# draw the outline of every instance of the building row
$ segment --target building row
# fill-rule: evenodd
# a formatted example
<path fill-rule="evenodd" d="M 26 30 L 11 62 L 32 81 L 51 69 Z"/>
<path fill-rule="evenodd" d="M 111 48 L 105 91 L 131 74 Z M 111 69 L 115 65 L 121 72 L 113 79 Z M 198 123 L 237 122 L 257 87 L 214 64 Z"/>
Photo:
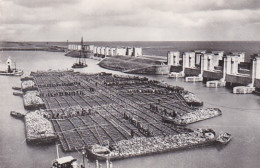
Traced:
<path fill-rule="evenodd" d="M 142 56 L 142 48 L 138 47 L 106 47 L 91 45 L 85 45 L 69 44 L 68 46 L 68 50 L 76 50 L 78 51 L 84 49 L 82 50 L 88 51 L 92 53 L 96 56 L 115 56 L 119 55 L 124 56 Z"/>

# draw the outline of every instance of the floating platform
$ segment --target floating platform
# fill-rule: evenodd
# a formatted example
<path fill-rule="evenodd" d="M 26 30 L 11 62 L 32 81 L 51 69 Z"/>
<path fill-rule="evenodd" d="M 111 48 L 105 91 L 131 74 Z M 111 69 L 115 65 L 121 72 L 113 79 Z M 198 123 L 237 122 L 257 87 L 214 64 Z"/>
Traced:
<path fill-rule="evenodd" d="M 203 81 L 203 77 L 201 76 L 188 76 L 190 77 L 186 77 L 185 80 L 187 82 L 202 82 Z"/>
<path fill-rule="evenodd" d="M 171 72 L 168 77 L 171 78 L 182 78 L 186 75 L 182 72 Z"/>
<path fill-rule="evenodd" d="M 133 137 L 143 139 L 153 138 L 151 143 L 155 143 L 157 137 L 164 137 L 191 133 L 192 129 L 163 122 L 161 117 L 166 113 L 170 113 L 175 112 L 182 116 L 189 113 L 196 112 L 197 109 L 192 106 L 204 104 L 194 94 L 189 92 L 178 86 L 173 86 L 154 80 L 150 80 L 144 77 L 115 75 L 108 73 L 86 74 L 69 71 L 47 71 L 45 72 L 32 72 L 31 75 L 33 77 L 34 85 L 37 89 L 35 96 L 39 98 L 34 105 L 38 102 L 46 107 L 43 114 L 31 118 L 36 125 L 30 127 L 26 126 L 26 130 L 34 130 L 30 137 L 27 131 L 27 138 L 29 142 L 37 141 L 41 141 L 45 142 L 54 140 L 54 134 L 58 137 L 64 151 L 75 151 L 85 147 L 89 149 L 96 144 L 103 146 L 108 145 L 112 147 L 120 142 L 132 143 Z M 50 130 L 50 134 L 43 135 L 49 131 L 41 131 L 38 125 L 45 125 L 46 130 Z M 147 154 L 161 152 L 156 149 L 152 152 L 147 152 Z M 55 131 L 53 134 L 49 123 L 51 123 Z M 156 105 L 152 112 L 150 104 Z M 28 99 L 28 103 L 30 104 L 34 99 Z M 31 116 L 35 112 L 30 112 Z"/>
<path fill-rule="evenodd" d="M 255 87 L 245 86 L 238 86 L 233 88 L 233 93 L 236 94 L 251 94 L 255 91 Z"/>
<path fill-rule="evenodd" d="M 206 87 L 211 88 L 216 88 L 223 87 L 227 84 L 226 83 L 225 81 L 215 80 L 213 81 L 207 81 L 206 83 Z"/>

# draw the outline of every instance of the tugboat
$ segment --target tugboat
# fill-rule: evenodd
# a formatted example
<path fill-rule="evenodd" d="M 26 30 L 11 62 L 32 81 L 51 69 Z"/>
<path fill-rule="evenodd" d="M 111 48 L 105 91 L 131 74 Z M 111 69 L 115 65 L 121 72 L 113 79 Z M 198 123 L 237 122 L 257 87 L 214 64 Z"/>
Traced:
<path fill-rule="evenodd" d="M 8 67 L 7 70 L 3 71 L 0 71 L 0 75 L 13 76 L 19 76 L 23 75 L 23 71 L 21 70 L 16 69 L 16 63 L 13 64 L 15 64 L 15 68 L 12 69 L 11 67 L 12 63 L 12 61 L 10 57 L 6 60 L 8 61 L 6 62 Z"/>
<path fill-rule="evenodd" d="M 74 63 L 72 66 L 72 68 L 76 69 L 77 68 L 82 68 L 87 67 L 87 65 L 84 61 L 79 58 L 78 62 Z"/>
<path fill-rule="evenodd" d="M 76 159 L 71 156 L 65 156 L 67 157 L 58 158 L 53 162 L 52 167 L 53 168 L 78 168 L 77 159 Z"/>
<path fill-rule="evenodd" d="M 54 160 L 52 164 L 52 167 L 50 168 L 79 168 L 77 161 L 77 159 L 76 159 L 71 156 L 59 157 L 58 144 L 56 145 L 57 155 L 57 159 Z"/>
<path fill-rule="evenodd" d="M 78 68 L 83 68 L 87 67 L 87 65 L 85 61 L 84 49 L 83 40 L 83 36 L 81 39 L 81 44 L 80 57 L 79 57 L 77 62 L 72 65 L 72 68 L 75 68 L 73 69 Z"/>

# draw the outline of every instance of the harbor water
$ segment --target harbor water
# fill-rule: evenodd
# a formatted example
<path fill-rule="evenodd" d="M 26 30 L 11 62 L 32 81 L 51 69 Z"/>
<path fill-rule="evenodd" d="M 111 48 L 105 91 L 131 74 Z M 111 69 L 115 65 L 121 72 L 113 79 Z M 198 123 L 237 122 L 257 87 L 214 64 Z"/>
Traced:
<path fill-rule="evenodd" d="M 185 168 L 230 168 L 259 167 L 260 163 L 259 157 L 260 153 L 260 97 L 256 95 L 236 95 L 231 93 L 232 90 L 227 88 L 207 88 L 201 83 L 187 83 L 180 79 L 174 79 L 159 75 L 157 76 L 148 76 L 149 78 L 164 81 L 170 84 L 181 86 L 197 95 L 200 99 L 204 101 L 204 107 L 218 107 L 224 112 L 222 116 L 214 118 L 194 124 L 189 126 L 195 128 L 201 127 L 204 128 L 212 128 L 218 132 L 223 131 L 231 133 L 233 137 L 232 141 L 226 146 L 211 146 L 188 150 L 160 154 L 116 161 L 113 162 L 113 167 L 122 168 L 142 168 L 146 167 L 155 168 L 166 168 L 170 167 Z M 12 86 L 20 86 L 20 77 L 0 76 L 0 104 L 1 108 L 0 113 L 0 167 L 7 168 L 47 168 L 51 166 L 51 162 L 56 158 L 56 149 L 54 144 L 44 146 L 28 145 L 25 141 L 24 122 L 13 118 L 9 115 L 11 110 L 25 112 L 21 98 L 17 96 L 13 96 Z M 9 55 L 16 62 L 17 68 L 23 69 L 28 75 L 30 71 L 56 69 L 64 70 L 70 68 L 76 60 L 75 58 L 65 57 L 63 53 L 58 53 L 35 51 L 4 51 L 1 55 L 0 60 L 4 63 Z M 88 68 L 78 70 L 82 72 L 106 72 L 121 73 L 104 69 L 98 66 L 96 60 L 87 59 Z M 60 148 L 60 156 L 72 155 L 82 163 L 82 155 L 76 152 L 72 153 L 63 153 Z M 94 168 L 94 162 L 89 165 Z"/>

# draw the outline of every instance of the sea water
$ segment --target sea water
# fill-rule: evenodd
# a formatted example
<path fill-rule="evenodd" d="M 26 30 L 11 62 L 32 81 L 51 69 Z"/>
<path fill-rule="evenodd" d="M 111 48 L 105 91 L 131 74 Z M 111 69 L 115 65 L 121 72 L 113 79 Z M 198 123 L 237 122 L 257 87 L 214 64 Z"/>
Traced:
<path fill-rule="evenodd" d="M 166 82 L 173 85 L 181 86 L 195 94 L 204 101 L 204 107 L 216 107 L 221 109 L 224 115 L 204 121 L 188 126 L 194 128 L 212 128 L 218 132 L 223 131 L 231 133 L 233 137 L 232 141 L 224 147 L 214 146 L 204 147 L 194 149 L 160 154 L 127 159 L 113 162 L 113 167 L 122 168 L 142 168 L 146 167 L 155 168 L 166 168 L 170 167 L 185 168 L 230 168 L 259 167 L 260 163 L 259 154 L 260 156 L 260 97 L 256 95 L 236 95 L 231 93 L 232 89 L 222 88 L 206 88 L 204 84 L 200 83 L 187 83 L 180 79 L 174 79 L 159 75 L 157 76 L 147 76 L 151 79 L 154 79 Z M 12 95 L 12 86 L 20 86 L 20 77 L 0 76 L 0 148 L 0 168 L 48 168 L 56 157 L 56 150 L 55 145 L 48 145 L 42 146 L 32 145 L 28 145 L 25 140 L 24 122 L 13 118 L 9 115 L 11 110 L 25 112 L 23 105 L 22 98 Z M 77 59 L 64 56 L 64 53 L 58 53 L 35 51 L 7 51 L 2 53 L 0 60 L 4 63 L 9 55 L 16 62 L 17 68 L 23 69 L 27 75 L 30 71 L 45 70 L 69 69 Z M 82 72 L 110 72 L 122 74 L 119 72 L 103 69 L 97 65 L 98 61 L 87 59 L 88 68 L 78 70 Z M 65 153 L 60 149 L 60 156 L 72 155 L 82 163 L 82 156 L 79 152 Z M 91 162 L 89 166 L 94 167 L 94 163 Z"/>

